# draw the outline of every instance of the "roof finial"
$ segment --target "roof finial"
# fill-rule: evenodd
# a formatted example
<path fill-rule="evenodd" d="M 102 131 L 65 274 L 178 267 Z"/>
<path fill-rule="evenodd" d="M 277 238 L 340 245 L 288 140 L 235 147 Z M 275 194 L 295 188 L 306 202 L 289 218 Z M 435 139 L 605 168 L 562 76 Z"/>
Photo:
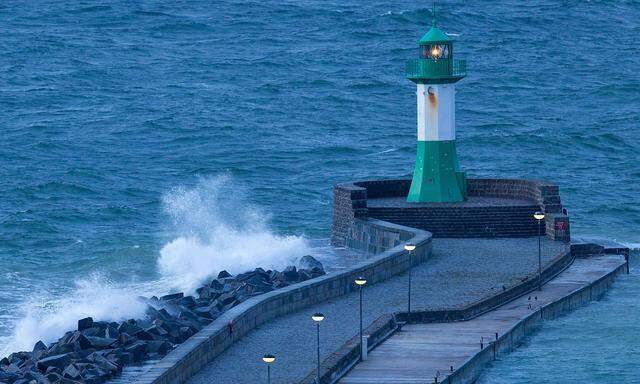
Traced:
<path fill-rule="evenodd" d="M 435 27 L 437 26 L 436 17 L 435 2 L 435 0 L 433 4 L 432 15 L 432 26 Z"/>

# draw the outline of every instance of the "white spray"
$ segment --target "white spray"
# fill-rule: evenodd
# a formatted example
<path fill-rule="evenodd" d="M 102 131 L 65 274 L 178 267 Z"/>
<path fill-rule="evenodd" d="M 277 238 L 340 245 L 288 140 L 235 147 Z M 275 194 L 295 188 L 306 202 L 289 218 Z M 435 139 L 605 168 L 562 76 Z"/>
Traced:
<path fill-rule="evenodd" d="M 213 179 L 201 180 L 197 187 L 191 189 L 179 188 L 164 197 L 165 210 L 171 215 L 175 227 L 180 235 L 161 248 L 158 262 L 161 273 L 176 288 L 190 293 L 206 279 L 224 269 L 234 274 L 244 272 L 257 266 L 268 268 L 281 268 L 294 262 L 296 258 L 309 253 L 309 247 L 303 238 L 295 236 L 279 236 L 272 233 L 267 226 L 268 217 L 257 208 L 248 204 L 244 190 L 231 181 L 230 177 L 225 175 Z"/>
<path fill-rule="evenodd" d="M 97 273 L 86 280 L 77 281 L 75 290 L 61 298 L 51 297 L 43 297 L 40 302 L 30 302 L 25 305 L 26 313 L 16 324 L 12 335 L 3 349 L 3 355 L 17 351 L 30 350 L 39 339 L 48 343 L 56 340 L 67 331 L 76 329 L 78 319 L 91 316 L 97 319 L 108 321 L 118 321 L 143 316 L 146 305 L 138 299 L 138 295 L 146 294 L 144 285 L 134 287 L 113 284 Z"/>
<path fill-rule="evenodd" d="M 190 294 L 203 282 L 223 269 L 235 274 L 257 267 L 280 268 L 290 264 L 298 257 L 308 253 L 310 248 L 304 238 L 295 236 L 277 236 L 268 229 L 268 217 L 246 201 L 246 192 L 227 175 L 208 179 L 201 179 L 194 188 L 177 188 L 163 197 L 163 208 L 171 219 L 171 228 L 175 236 L 162 247 L 158 261 L 160 276 L 158 280 L 115 285 L 97 273 L 86 280 L 77 281 L 75 289 L 60 296 L 41 297 L 40 301 L 26 303 L 24 316 L 15 323 L 13 334 L 2 342 L 4 355 L 18 350 L 30 350 L 39 339 L 47 343 L 55 341 L 66 332 L 76 328 L 78 319 L 90 316 L 96 320 L 115 321 L 143 317 L 146 305 L 137 297 L 164 294 L 171 290 L 179 290 Z"/>

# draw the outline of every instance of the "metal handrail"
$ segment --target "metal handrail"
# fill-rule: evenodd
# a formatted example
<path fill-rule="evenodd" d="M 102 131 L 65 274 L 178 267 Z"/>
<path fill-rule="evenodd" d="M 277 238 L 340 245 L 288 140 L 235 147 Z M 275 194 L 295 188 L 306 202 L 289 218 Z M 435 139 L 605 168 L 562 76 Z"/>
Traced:
<path fill-rule="evenodd" d="M 466 76 L 466 60 L 457 59 L 447 60 L 417 59 L 406 61 L 406 74 L 407 78 L 435 78 L 458 77 L 462 77 Z"/>

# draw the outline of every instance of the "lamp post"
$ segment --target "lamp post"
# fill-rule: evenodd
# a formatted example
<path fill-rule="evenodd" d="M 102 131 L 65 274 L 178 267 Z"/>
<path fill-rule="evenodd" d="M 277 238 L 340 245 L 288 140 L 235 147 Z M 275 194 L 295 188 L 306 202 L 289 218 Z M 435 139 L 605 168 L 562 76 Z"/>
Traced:
<path fill-rule="evenodd" d="M 267 384 L 271 384 L 271 376 L 270 367 L 272 363 L 276 360 L 275 356 L 271 354 L 265 354 L 262 358 L 262 360 L 266 363 L 267 367 Z"/>
<path fill-rule="evenodd" d="M 411 310 L 411 286 L 412 264 L 412 253 L 416 248 L 415 244 L 407 243 L 404 247 L 405 250 L 408 251 L 409 264 L 408 271 L 408 308 L 407 306 L 408 310 L 407 309 L 408 314 L 408 318 L 410 318 Z"/>
<path fill-rule="evenodd" d="M 533 216 L 538 222 L 538 291 L 541 291 L 541 274 L 542 270 L 541 265 L 541 242 L 542 230 L 541 232 L 542 225 L 542 221 L 545 217 L 544 213 L 540 211 L 536 211 Z"/>
<path fill-rule="evenodd" d="M 360 351 L 360 359 L 362 359 L 363 351 L 362 344 L 363 346 L 363 288 L 367 281 L 365 277 L 360 276 L 355 279 L 355 284 L 359 286 L 359 319 Z"/>
<path fill-rule="evenodd" d="M 325 316 L 321 313 L 316 313 L 312 315 L 312 320 L 316 323 L 317 335 L 317 371 L 316 384 L 320 384 L 320 322 L 322 322 L 325 318 Z"/>

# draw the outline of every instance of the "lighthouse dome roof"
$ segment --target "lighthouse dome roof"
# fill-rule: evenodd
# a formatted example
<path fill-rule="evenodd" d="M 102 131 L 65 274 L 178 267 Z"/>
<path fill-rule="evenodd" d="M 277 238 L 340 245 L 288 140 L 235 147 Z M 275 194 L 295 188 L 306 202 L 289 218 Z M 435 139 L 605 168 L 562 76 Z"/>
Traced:
<path fill-rule="evenodd" d="M 435 21 L 429 30 L 418 42 L 419 45 L 427 45 L 436 43 L 450 42 L 454 40 L 436 26 Z"/>

